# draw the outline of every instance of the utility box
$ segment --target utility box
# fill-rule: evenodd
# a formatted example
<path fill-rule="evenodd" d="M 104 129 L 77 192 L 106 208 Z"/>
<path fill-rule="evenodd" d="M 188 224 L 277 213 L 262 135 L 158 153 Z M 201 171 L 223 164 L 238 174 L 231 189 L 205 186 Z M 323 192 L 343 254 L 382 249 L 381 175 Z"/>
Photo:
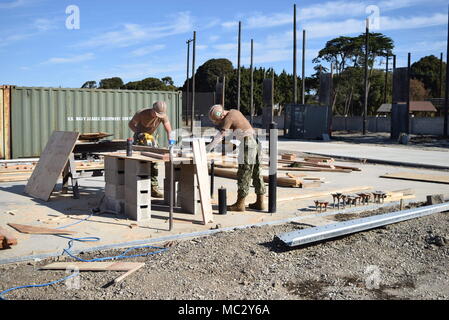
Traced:
<path fill-rule="evenodd" d="M 324 133 L 330 136 L 331 132 L 331 119 L 332 115 L 331 108 L 326 106 L 294 104 L 288 104 L 286 108 L 285 126 L 288 130 L 286 138 L 295 139 L 322 139 Z"/>

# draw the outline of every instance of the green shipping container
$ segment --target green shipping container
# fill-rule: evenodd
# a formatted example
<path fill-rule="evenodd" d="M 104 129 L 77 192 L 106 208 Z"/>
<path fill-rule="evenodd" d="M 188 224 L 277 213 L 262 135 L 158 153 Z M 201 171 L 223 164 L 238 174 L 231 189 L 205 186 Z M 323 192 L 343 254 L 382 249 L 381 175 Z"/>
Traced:
<path fill-rule="evenodd" d="M 167 112 L 173 129 L 180 128 L 182 116 L 182 92 L 93 89 L 49 88 L 31 87 L 11 87 L 11 134 L 12 158 L 38 157 L 46 144 L 49 137 L 54 130 L 65 131 L 77 131 L 81 133 L 102 132 L 113 134 L 109 139 L 124 139 L 132 137 L 133 133 L 128 127 L 128 122 L 136 112 L 142 109 L 151 107 L 155 101 L 165 101 L 167 105 Z M 155 133 L 160 147 L 167 146 L 167 137 L 164 129 L 161 125 Z"/>

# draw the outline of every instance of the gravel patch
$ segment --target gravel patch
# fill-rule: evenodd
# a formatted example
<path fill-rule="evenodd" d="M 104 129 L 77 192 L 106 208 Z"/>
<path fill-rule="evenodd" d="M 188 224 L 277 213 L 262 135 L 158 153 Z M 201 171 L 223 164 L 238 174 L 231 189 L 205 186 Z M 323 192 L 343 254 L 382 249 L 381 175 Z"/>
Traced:
<path fill-rule="evenodd" d="M 77 280 L 69 285 L 62 283 L 46 287 L 15 290 L 5 295 L 7 299 L 41 300 L 71 299 L 92 300 L 119 299 L 240 299 L 266 300 L 289 299 L 297 300 L 324 299 L 350 300 L 355 299 L 449 299 L 449 217 L 447 213 L 440 213 L 304 247 L 288 248 L 275 239 L 275 235 L 307 227 L 297 223 L 252 228 L 219 233 L 206 237 L 168 243 L 169 250 L 155 255 L 122 260 L 127 261 L 146 262 L 145 266 L 119 284 L 107 286 L 120 272 L 82 272 Z M 68 275 L 64 271 L 39 270 L 40 266 L 56 261 L 72 261 L 65 256 L 37 262 L 22 263 L 0 266 L 0 291 L 20 285 L 46 283 Z M 80 255 L 85 259 L 120 254 L 122 250 L 111 250 L 102 252 L 91 252 Z M 147 252 L 143 249 L 137 252 Z"/>

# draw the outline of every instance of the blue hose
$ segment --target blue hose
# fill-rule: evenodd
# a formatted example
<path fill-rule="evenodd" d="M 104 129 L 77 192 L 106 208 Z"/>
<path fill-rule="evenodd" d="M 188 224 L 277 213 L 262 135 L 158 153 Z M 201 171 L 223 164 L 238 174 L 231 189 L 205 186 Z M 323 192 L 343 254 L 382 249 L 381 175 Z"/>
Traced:
<path fill-rule="evenodd" d="M 63 249 L 63 254 L 65 253 L 71 257 L 79 261 L 86 262 L 92 262 L 110 260 L 129 258 L 152 255 L 166 251 L 168 248 L 157 247 L 149 245 L 134 247 L 130 248 L 126 250 L 122 253 L 116 256 L 108 257 L 97 258 L 86 260 L 72 254 L 70 250 L 72 247 L 74 241 L 85 242 L 89 242 L 100 241 L 100 237 L 90 237 L 74 238 L 58 235 L 58 236 L 69 239 L 68 245 L 68 249 Z M 2 296 L 10 291 L 18 289 L 34 287 L 43 287 L 52 285 L 66 280 L 79 274 L 79 271 L 64 278 L 47 283 L 38 285 L 28 285 L 20 286 L 8 289 L 4 291 L 0 292 L 0 300 L 7 300 Z M 129 251 L 144 248 L 159 249 L 158 251 L 154 251 L 148 252 L 142 254 L 126 255 Z M 91 210 L 92 213 L 86 218 L 84 219 L 68 225 L 57 228 L 61 229 L 86 221 L 94 215 L 94 210 Z"/>
<path fill-rule="evenodd" d="M 66 280 L 76 276 L 79 275 L 79 271 L 76 271 L 70 275 L 60 279 L 47 283 L 35 285 L 28 285 L 20 286 L 8 289 L 1 292 L 0 293 L 0 300 L 8 300 L 2 296 L 8 292 L 18 289 L 36 287 L 43 287 L 52 285 Z"/>

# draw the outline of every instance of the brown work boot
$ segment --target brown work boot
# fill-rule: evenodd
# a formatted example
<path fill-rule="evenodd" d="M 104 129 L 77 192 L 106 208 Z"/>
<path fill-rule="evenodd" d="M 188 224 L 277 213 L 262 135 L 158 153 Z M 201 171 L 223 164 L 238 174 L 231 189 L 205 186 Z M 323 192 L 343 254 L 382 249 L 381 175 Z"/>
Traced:
<path fill-rule="evenodd" d="M 230 206 L 227 206 L 227 210 L 231 211 L 235 211 L 244 212 L 245 210 L 245 197 L 242 197 L 238 196 L 236 203 Z"/>
<path fill-rule="evenodd" d="M 162 198 L 164 197 L 163 194 L 159 191 L 157 186 L 152 186 L 151 192 L 151 196 L 154 198 Z"/>
<path fill-rule="evenodd" d="M 258 210 L 266 210 L 266 207 L 264 201 L 264 195 L 257 195 L 257 199 L 255 203 L 249 204 L 249 208 L 251 209 Z"/>

